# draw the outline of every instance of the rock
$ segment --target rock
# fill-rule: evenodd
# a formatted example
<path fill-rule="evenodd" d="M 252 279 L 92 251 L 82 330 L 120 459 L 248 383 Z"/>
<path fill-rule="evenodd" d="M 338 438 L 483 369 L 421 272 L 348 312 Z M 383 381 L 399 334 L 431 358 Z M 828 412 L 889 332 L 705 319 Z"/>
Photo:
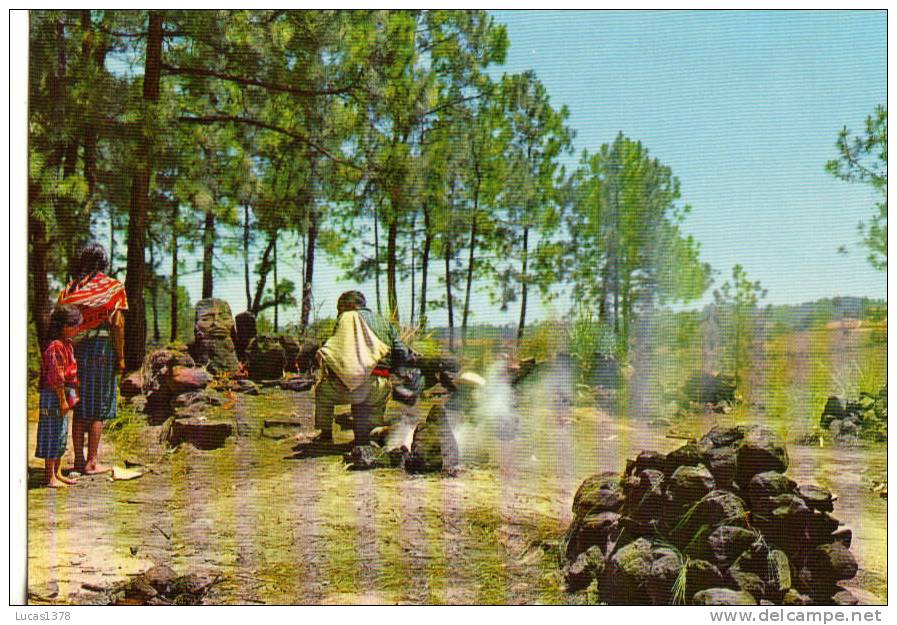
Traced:
<path fill-rule="evenodd" d="M 705 464 L 713 476 L 718 487 L 722 488 L 726 488 L 730 487 L 736 476 L 737 463 L 737 449 L 733 446 L 725 446 L 721 447 L 715 447 L 706 452 L 702 458 Z"/>
<path fill-rule="evenodd" d="M 233 434 L 234 429 L 232 423 L 220 421 L 211 421 L 198 417 L 192 417 L 185 419 L 178 419 L 173 422 L 168 433 L 168 442 L 170 446 L 175 447 L 183 442 L 188 442 L 198 449 L 207 450 L 217 449 L 223 446 L 227 438 Z"/>
<path fill-rule="evenodd" d="M 795 482 L 781 473 L 774 471 L 767 471 L 753 476 L 745 489 L 746 495 L 751 507 L 764 516 L 768 516 L 777 505 L 775 501 L 776 497 L 794 492 L 796 486 Z"/>
<path fill-rule="evenodd" d="M 315 385 L 315 380 L 311 378 L 300 377 L 296 376 L 280 381 L 279 385 L 281 389 L 296 392 L 304 392 L 309 390 Z"/>
<path fill-rule="evenodd" d="M 366 470 L 378 468 L 379 464 L 373 447 L 369 445 L 355 445 L 352 450 L 344 459 L 349 466 L 349 470 Z"/>
<path fill-rule="evenodd" d="M 312 373 L 317 367 L 316 355 L 320 345 L 318 342 L 310 339 L 304 339 L 301 343 L 299 350 L 295 357 L 295 368 L 297 372 L 304 373 Z"/>
<path fill-rule="evenodd" d="M 156 565 L 147 570 L 141 577 L 151 586 L 161 593 L 167 593 L 171 584 L 177 577 L 175 571 L 169 567 L 164 565 Z"/>
<path fill-rule="evenodd" d="M 805 517 L 803 531 L 805 538 L 810 544 L 815 545 L 832 542 L 834 533 L 839 529 L 840 522 L 835 518 L 826 513 L 815 512 L 811 511 L 810 514 Z"/>
<path fill-rule="evenodd" d="M 832 512 L 834 509 L 834 498 L 831 492 L 824 488 L 812 485 L 805 485 L 798 488 L 798 495 L 804 500 L 808 507 L 823 512 Z"/>
<path fill-rule="evenodd" d="M 668 453 L 666 457 L 666 462 L 664 472 L 667 477 L 671 476 L 680 466 L 696 466 L 703 463 L 703 459 L 697 447 L 694 443 L 688 443 Z"/>
<path fill-rule="evenodd" d="M 260 395 L 260 388 L 252 381 L 244 379 L 238 379 L 229 381 L 229 390 L 238 393 L 243 393 L 249 395 Z"/>
<path fill-rule="evenodd" d="M 224 401 L 218 394 L 207 391 L 193 391 L 181 394 L 176 397 L 173 403 L 175 408 L 185 407 L 198 404 L 202 405 L 217 406 L 223 405 Z"/>
<path fill-rule="evenodd" d="M 743 426 L 726 427 L 720 426 L 715 426 L 704 435 L 698 442 L 697 447 L 702 457 L 715 448 L 726 447 L 737 447 L 743 438 L 747 428 Z"/>
<path fill-rule="evenodd" d="M 609 511 L 617 512 L 622 505 L 624 498 L 619 475 L 611 471 L 594 475 L 584 480 L 575 494 L 573 504 L 573 511 L 576 516 L 583 516 L 592 512 Z"/>
<path fill-rule="evenodd" d="M 765 594 L 766 590 L 766 585 L 759 573 L 755 572 L 755 568 L 753 560 L 747 551 L 739 557 L 727 570 L 727 575 L 737 589 L 749 593 L 756 599 L 762 598 Z"/>
<path fill-rule="evenodd" d="M 831 534 L 832 539 L 842 543 L 849 549 L 852 543 L 852 531 L 848 528 L 844 528 L 836 531 Z"/>
<path fill-rule="evenodd" d="M 812 604 L 812 599 L 807 595 L 799 593 L 798 591 L 792 588 L 786 592 L 782 601 L 782 605 L 795 606 L 806 606 Z"/>
<path fill-rule="evenodd" d="M 682 388 L 682 395 L 686 400 L 691 402 L 716 404 L 722 402 L 734 402 L 736 386 L 733 378 L 729 376 L 717 375 L 702 373 L 691 377 Z"/>
<path fill-rule="evenodd" d="M 236 332 L 233 318 L 229 304 L 224 300 L 212 298 L 198 300 L 195 309 L 194 342 L 190 345 L 190 352 L 197 364 L 203 365 L 214 375 L 236 372 L 239 364 L 235 346 Z"/>
<path fill-rule="evenodd" d="M 856 575 L 858 568 L 857 562 L 847 547 L 840 540 L 832 543 L 817 546 L 811 555 L 811 561 L 815 564 L 814 571 L 814 577 L 823 577 L 816 574 L 821 572 L 827 575 L 832 582 L 851 579 Z"/>
<path fill-rule="evenodd" d="M 603 551 L 607 550 L 608 543 L 616 538 L 619 534 L 619 522 L 621 515 L 614 512 L 599 512 L 582 517 L 576 517 L 567 532 L 565 555 L 568 561 L 574 560 L 581 554 L 596 546 Z"/>
<path fill-rule="evenodd" d="M 847 416 L 845 403 L 844 399 L 836 396 L 830 396 L 827 400 L 819 423 L 824 427 L 828 427 L 833 419 L 842 419 Z"/>
<path fill-rule="evenodd" d="M 832 601 L 834 605 L 845 606 L 854 606 L 859 604 L 858 599 L 853 594 L 846 590 L 840 590 L 832 596 Z"/>
<path fill-rule="evenodd" d="M 652 578 L 653 550 L 652 542 L 644 538 L 638 538 L 632 542 L 618 549 L 610 558 L 608 562 L 607 579 L 604 583 L 599 583 L 599 590 L 604 601 L 611 605 L 637 605 L 645 602 L 644 589 Z"/>
<path fill-rule="evenodd" d="M 236 336 L 234 342 L 236 355 L 240 362 L 246 362 L 246 350 L 250 342 L 257 334 L 257 325 L 255 316 L 250 311 L 244 311 L 237 314 L 234 319 Z"/>
<path fill-rule="evenodd" d="M 654 545 L 651 555 L 652 560 L 647 588 L 652 605 L 670 605 L 673 601 L 672 591 L 681 570 L 685 565 L 682 556 L 674 550 L 668 547 Z"/>
<path fill-rule="evenodd" d="M 284 370 L 290 372 L 298 372 L 297 358 L 302 348 L 302 343 L 298 338 L 286 334 L 282 334 L 277 337 L 284 352 Z"/>
<path fill-rule="evenodd" d="M 697 592 L 692 599 L 692 605 L 721 606 L 757 605 L 757 602 L 751 594 L 743 591 L 738 591 L 726 588 L 713 588 Z"/>
<path fill-rule="evenodd" d="M 738 449 L 736 478 L 740 486 L 746 486 L 754 475 L 768 471 L 784 472 L 788 467 L 788 456 L 782 439 L 771 429 L 761 426 L 750 426 L 746 431 Z"/>
<path fill-rule="evenodd" d="M 212 381 L 212 377 L 209 372 L 201 368 L 193 367 L 174 366 L 171 371 L 170 387 L 173 394 L 178 394 L 198 390 L 206 387 Z"/>
<path fill-rule="evenodd" d="M 758 535 L 753 532 L 742 527 L 727 525 L 723 525 L 712 531 L 706 540 L 714 561 L 721 566 L 727 566 L 731 563 L 743 552 L 747 549 L 758 539 Z"/>
<path fill-rule="evenodd" d="M 598 547 L 594 546 L 577 556 L 573 563 L 565 566 L 562 571 L 568 592 L 574 592 L 588 587 L 592 580 L 597 578 L 603 573 L 605 566 L 605 562 L 604 555 Z"/>
<path fill-rule="evenodd" d="M 663 472 L 666 467 L 666 455 L 653 451 L 642 451 L 636 458 L 632 473 L 637 475 L 646 469 L 651 469 Z"/>
<path fill-rule="evenodd" d="M 123 376 L 119 388 L 121 395 L 126 398 L 131 398 L 142 393 L 143 391 L 143 376 L 139 370 L 126 376 Z"/>
<path fill-rule="evenodd" d="M 843 420 L 841 424 L 838 436 L 843 437 L 853 436 L 857 436 L 859 429 L 858 425 L 855 421 L 847 420 Z"/>
<path fill-rule="evenodd" d="M 280 379 L 283 375 L 285 360 L 284 348 L 277 337 L 270 335 L 258 335 L 250 341 L 246 351 L 246 362 L 250 379 L 256 381 Z"/>
<path fill-rule="evenodd" d="M 692 559 L 687 562 L 686 577 L 686 589 L 685 594 L 687 598 L 691 598 L 698 592 L 723 585 L 723 576 L 718 568 L 709 562 L 699 559 Z"/>
<path fill-rule="evenodd" d="M 702 465 L 697 466 L 681 466 L 672 474 L 667 487 L 667 500 L 675 506 L 683 507 L 692 505 L 716 487 L 712 474 Z"/>
<path fill-rule="evenodd" d="M 723 525 L 729 526 L 747 523 L 747 513 L 744 501 L 733 493 L 723 490 L 714 490 L 707 494 L 698 506 L 695 515 L 698 523 L 713 528 Z"/>
<path fill-rule="evenodd" d="M 414 431 L 410 452 L 404 463 L 405 470 L 412 473 L 439 471 L 453 472 L 457 470 L 460 463 L 460 454 L 457 442 L 447 421 L 444 408 L 438 404 L 432 406 L 425 421 L 417 425 Z"/>

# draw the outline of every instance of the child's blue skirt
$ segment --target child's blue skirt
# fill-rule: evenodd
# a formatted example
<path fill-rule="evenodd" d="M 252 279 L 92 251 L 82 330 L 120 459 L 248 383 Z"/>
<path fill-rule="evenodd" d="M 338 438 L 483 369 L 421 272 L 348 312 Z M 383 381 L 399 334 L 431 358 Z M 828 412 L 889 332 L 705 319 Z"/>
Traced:
<path fill-rule="evenodd" d="M 60 409 L 56 392 L 51 389 L 40 389 L 40 412 L 37 437 L 36 457 L 46 459 L 59 459 L 65 454 L 67 448 L 68 428 L 68 417 L 62 415 Z"/>

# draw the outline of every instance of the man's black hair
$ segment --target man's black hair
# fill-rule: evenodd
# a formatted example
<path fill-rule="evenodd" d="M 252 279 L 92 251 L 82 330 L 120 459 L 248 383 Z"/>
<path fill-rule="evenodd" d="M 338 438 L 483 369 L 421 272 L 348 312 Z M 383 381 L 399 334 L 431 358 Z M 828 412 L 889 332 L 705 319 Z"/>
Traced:
<path fill-rule="evenodd" d="M 366 297 L 359 291 L 348 291 L 341 294 L 337 302 L 337 309 L 339 313 L 347 310 L 356 310 L 366 308 Z"/>

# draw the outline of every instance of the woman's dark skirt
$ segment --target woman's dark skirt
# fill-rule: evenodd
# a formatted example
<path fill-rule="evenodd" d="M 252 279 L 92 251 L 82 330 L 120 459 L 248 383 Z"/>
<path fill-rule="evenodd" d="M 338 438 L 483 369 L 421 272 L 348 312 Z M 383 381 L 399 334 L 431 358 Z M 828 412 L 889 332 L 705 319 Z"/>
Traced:
<path fill-rule="evenodd" d="M 74 408 L 74 418 L 87 421 L 99 420 L 104 421 L 112 419 L 116 416 L 117 403 L 116 356 L 111 340 L 108 336 L 87 337 L 76 344 L 74 349 L 80 384 L 80 401 Z"/>

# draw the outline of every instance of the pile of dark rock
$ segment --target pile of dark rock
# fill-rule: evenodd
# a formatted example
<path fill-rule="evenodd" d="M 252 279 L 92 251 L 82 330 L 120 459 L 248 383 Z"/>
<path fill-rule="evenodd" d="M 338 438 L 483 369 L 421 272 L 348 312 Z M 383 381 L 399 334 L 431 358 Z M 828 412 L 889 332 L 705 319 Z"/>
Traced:
<path fill-rule="evenodd" d="M 193 573 L 179 576 L 170 566 L 157 565 L 142 573 L 109 589 L 96 589 L 106 596 L 106 603 L 114 605 L 202 605 L 209 591 L 220 578 L 218 577 L 211 578 Z"/>
<path fill-rule="evenodd" d="M 601 473 L 584 480 L 573 500 L 574 519 L 561 543 L 562 569 L 569 591 L 581 590 L 596 581 L 599 600 L 610 604 L 785 605 L 856 604 L 856 599 L 837 582 L 850 579 L 857 573 L 857 563 L 850 551 L 852 532 L 831 515 L 834 507 L 832 494 L 820 486 L 798 485 L 784 474 L 789 465 L 785 445 L 776 433 L 762 426 L 713 427 L 704 437 L 666 454 L 643 450 L 634 461 L 629 461 L 623 474 Z"/>
<path fill-rule="evenodd" d="M 819 421 L 820 427 L 829 433 L 832 439 L 838 442 L 849 443 L 861 439 L 877 441 L 887 441 L 887 384 L 876 393 L 861 392 L 855 401 L 834 396 L 828 398 Z"/>
<path fill-rule="evenodd" d="M 140 370 L 123 379 L 120 388 L 123 396 L 127 397 L 133 406 L 146 414 L 150 425 L 164 425 L 163 438 L 172 448 L 186 441 L 201 449 L 215 449 L 222 446 L 227 438 L 233 433 L 233 425 L 229 421 L 210 417 L 208 409 L 225 404 L 226 398 L 213 384 L 214 377 L 203 367 L 197 366 L 187 351 L 177 344 L 148 353 Z"/>

